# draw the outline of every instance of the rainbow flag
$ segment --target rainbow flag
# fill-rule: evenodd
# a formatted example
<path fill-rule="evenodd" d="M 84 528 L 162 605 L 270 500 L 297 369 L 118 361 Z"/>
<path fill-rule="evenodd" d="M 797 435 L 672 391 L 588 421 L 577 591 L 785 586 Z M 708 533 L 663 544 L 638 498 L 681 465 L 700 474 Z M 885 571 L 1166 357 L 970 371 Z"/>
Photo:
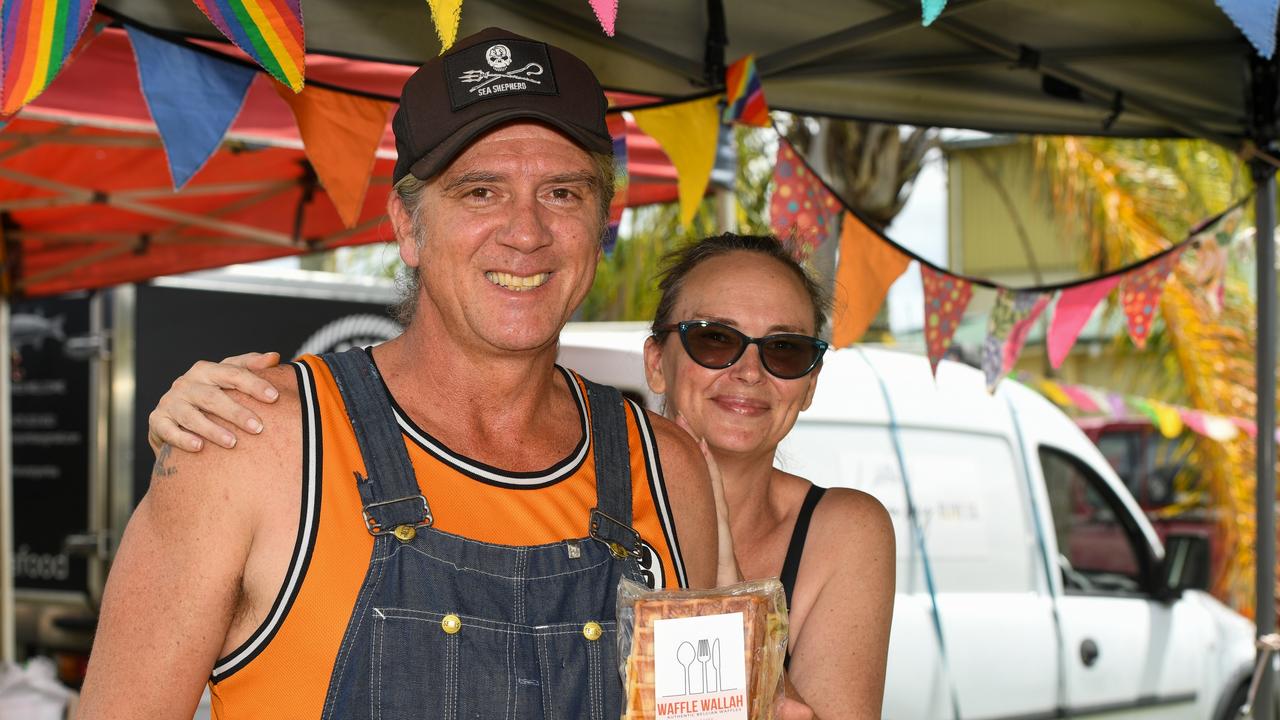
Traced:
<path fill-rule="evenodd" d="M 759 127 L 771 127 L 772 123 L 764 96 L 759 75 L 756 68 L 753 55 L 748 55 L 733 64 L 726 72 L 726 84 L 727 104 L 722 118 L 725 123 L 739 123 Z"/>
<path fill-rule="evenodd" d="M 300 92 L 304 84 L 305 62 L 305 42 L 300 0 L 193 0 L 196 4 L 225 36 L 256 61 L 276 79 L 296 92 Z"/>
<path fill-rule="evenodd" d="M 51 82 L 79 46 L 78 42 L 90 19 L 96 0 L 0 0 L 0 75 L 3 79 L 0 95 L 0 115 L 11 115 L 36 98 Z"/>

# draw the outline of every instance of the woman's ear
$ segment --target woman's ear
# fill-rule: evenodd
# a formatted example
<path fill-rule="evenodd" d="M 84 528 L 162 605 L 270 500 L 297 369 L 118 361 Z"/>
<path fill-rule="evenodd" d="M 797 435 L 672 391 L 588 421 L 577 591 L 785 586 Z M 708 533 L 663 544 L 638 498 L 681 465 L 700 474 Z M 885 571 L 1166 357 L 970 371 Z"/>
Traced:
<path fill-rule="evenodd" d="M 387 211 L 397 241 L 400 256 L 405 265 L 412 268 L 418 267 L 421 247 L 411 217 L 400 198 L 398 193 L 393 191 L 389 195 L 387 205 Z"/>
<path fill-rule="evenodd" d="M 644 349 L 644 362 L 646 378 L 649 388 L 653 393 L 661 395 L 665 394 L 666 386 L 665 376 L 662 367 L 662 344 L 655 336 L 651 336 L 646 339 Z"/>

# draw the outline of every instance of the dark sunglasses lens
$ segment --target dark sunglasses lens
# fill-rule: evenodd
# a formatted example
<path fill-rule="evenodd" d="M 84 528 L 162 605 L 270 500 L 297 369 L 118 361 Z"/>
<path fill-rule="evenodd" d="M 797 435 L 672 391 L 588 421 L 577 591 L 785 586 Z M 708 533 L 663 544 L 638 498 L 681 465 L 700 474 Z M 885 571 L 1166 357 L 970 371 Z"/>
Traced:
<path fill-rule="evenodd" d="M 737 359 L 743 349 L 743 338 L 727 327 L 716 324 L 688 326 L 683 336 L 685 347 L 691 358 L 696 362 L 706 367 L 716 369 L 727 367 Z"/>
<path fill-rule="evenodd" d="M 810 338 L 798 335 L 790 336 L 784 335 L 767 338 L 761 345 L 762 355 L 766 368 L 775 375 L 784 379 L 792 379 L 800 377 L 808 373 L 816 363 L 821 353 L 820 347 Z"/>

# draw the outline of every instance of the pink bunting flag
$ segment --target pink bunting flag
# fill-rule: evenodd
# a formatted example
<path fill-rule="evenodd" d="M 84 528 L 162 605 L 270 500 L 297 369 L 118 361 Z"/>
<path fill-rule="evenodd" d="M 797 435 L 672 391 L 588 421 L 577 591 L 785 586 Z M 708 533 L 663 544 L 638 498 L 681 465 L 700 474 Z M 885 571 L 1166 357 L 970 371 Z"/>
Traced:
<path fill-rule="evenodd" d="M 1061 389 L 1083 413 L 1094 414 L 1101 412 L 1101 409 L 1089 393 L 1073 385 L 1061 384 Z"/>
<path fill-rule="evenodd" d="M 935 378 L 939 361 L 945 356 L 972 296 L 972 285 L 962 278 L 938 271 L 922 263 L 920 268 L 925 300 L 925 336 L 928 355 Z"/>
<path fill-rule="evenodd" d="M 999 382 L 1013 367 L 1032 326 L 1051 299 L 1051 294 L 1028 291 L 1017 291 L 1001 288 L 998 292 L 995 305 L 989 316 L 988 333 L 983 348 L 982 364 L 989 391 L 993 391 Z"/>
<path fill-rule="evenodd" d="M 598 20 L 607 36 L 612 37 L 615 35 L 617 10 L 618 0 L 590 0 L 590 4 Z"/>
<path fill-rule="evenodd" d="M 1251 439 L 1256 438 L 1258 431 L 1256 423 L 1253 421 L 1237 417 L 1232 417 L 1230 420 L 1235 426 L 1246 433 Z"/>
<path fill-rule="evenodd" d="M 1144 348 L 1150 332 L 1156 308 L 1168 277 L 1172 272 L 1185 248 L 1183 246 L 1128 273 L 1121 284 L 1121 303 L 1127 318 L 1130 337 L 1139 348 Z"/>
<path fill-rule="evenodd" d="M 843 208 L 840 202 L 813 173 L 787 140 L 781 138 L 775 162 L 774 190 L 770 203 L 770 224 L 774 235 L 791 243 L 799 259 L 805 259 L 818 247 L 839 231 L 838 219 Z"/>
<path fill-rule="evenodd" d="M 1190 281 L 1201 290 L 1214 318 L 1220 313 L 1225 297 L 1225 276 L 1228 263 L 1227 252 L 1212 235 L 1206 235 L 1199 239 L 1194 257 L 1195 265 L 1190 274 Z"/>
<path fill-rule="evenodd" d="M 1052 368 L 1059 368 L 1073 346 L 1096 306 L 1121 280 L 1123 276 L 1116 276 L 1063 290 L 1060 294 L 1056 304 L 1047 338 L 1048 353 Z"/>

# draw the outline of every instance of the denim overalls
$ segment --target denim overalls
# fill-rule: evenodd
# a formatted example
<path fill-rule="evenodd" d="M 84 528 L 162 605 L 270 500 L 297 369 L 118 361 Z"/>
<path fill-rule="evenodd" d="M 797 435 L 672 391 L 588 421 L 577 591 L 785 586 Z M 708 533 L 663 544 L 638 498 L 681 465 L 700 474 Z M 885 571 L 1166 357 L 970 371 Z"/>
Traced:
<path fill-rule="evenodd" d="M 486 544 L 433 529 L 429 503 L 418 486 L 393 409 L 369 353 L 359 349 L 323 356 L 341 391 L 369 477 L 356 476 L 367 527 L 376 536 L 369 567 L 337 657 L 325 701 L 324 718 L 425 718 L 445 720 L 464 718 L 616 720 L 622 713 L 622 690 L 617 655 L 615 594 L 621 576 L 639 580 L 639 534 L 630 527 L 632 494 L 624 408 L 618 390 L 587 382 L 597 485 L 597 507 L 590 511 L 588 537 L 532 547 Z"/>

